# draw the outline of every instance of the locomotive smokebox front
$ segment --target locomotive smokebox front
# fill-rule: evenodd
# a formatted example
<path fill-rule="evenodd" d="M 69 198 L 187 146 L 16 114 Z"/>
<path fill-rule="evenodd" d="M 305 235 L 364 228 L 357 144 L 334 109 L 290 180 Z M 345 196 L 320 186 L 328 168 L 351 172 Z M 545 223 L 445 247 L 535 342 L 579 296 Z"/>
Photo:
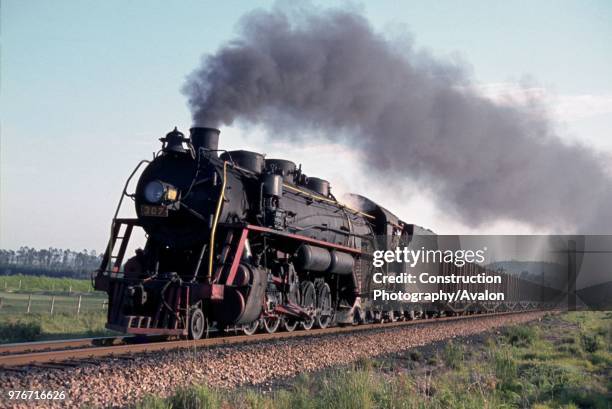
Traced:
<path fill-rule="evenodd" d="M 135 195 L 136 212 L 145 230 L 154 240 L 162 245 L 183 248 L 202 242 L 207 236 L 217 209 L 223 185 L 223 164 L 217 157 L 218 144 L 220 131 L 214 128 L 194 127 L 191 131 L 191 137 L 187 138 L 176 129 L 159 140 L 163 143 L 161 150 L 143 172 L 138 182 Z M 221 205 L 221 216 L 225 216 L 225 211 Z"/>

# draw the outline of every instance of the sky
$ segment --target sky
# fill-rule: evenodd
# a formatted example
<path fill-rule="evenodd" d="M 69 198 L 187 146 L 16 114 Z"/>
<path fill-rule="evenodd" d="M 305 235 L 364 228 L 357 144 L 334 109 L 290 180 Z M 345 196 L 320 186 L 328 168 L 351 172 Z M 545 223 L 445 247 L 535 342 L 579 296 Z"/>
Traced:
<path fill-rule="evenodd" d="M 206 55 L 233 38 L 239 17 L 254 9 L 273 7 L 274 1 L 69 1 L 1 0 L 0 13 L 0 249 L 24 246 L 102 250 L 107 241 L 112 216 L 126 178 L 141 158 L 149 159 L 159 147 L 158 139 L 175 126 L 187 133 L 192 121 L 181 89 L 186 77 Z M 612 1 L 458 1 L 423 2 L 367 1 L 357 3 L 312 1 L 315 6 L 359 8 L 376 30 L 412 43 L 442 58 L 459 60 L 466 64 L 483 94 L 493 99 L 523 86 L 548 107 L 561 138 L 593 147 L 606 156 L 612 153 Z M 266 153 L 268 157 L 285 157 L 302 164 L 307 174 L 329 179 L 336 194 L 350 191 L 365 194 L 397 214 L 404 220 L 431 228 L 441 234 L 498 233 L 502 234 L 541 233 L 528 226 L 505 220 L 476 230 L 444 213 L 427 192 L 416 188 L 408 177 L 402 193 L 390 195 L 383 183 L 372 183 L 354 151 L 347 147 L 327 144 L 296 146 L 281 142 L 269 142 L 261 129 L 222 128 L 220 146 L 227 149 L 247 149 Z M 123 214 L 129 215 L 131 202 L 126 204 Z"/>

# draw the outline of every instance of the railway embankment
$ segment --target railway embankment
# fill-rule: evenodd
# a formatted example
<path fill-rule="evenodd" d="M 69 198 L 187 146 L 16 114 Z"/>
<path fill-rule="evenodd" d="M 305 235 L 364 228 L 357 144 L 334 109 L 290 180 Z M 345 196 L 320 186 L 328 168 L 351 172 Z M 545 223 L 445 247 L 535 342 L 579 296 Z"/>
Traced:
<path fill-rule="evenodd" d="M 564 408 L 583 408 L 608 409 L 612 403 L 612 312 L 579 312 L 566 314 L 547 315 L 538 320 L 516 325 L 498 327 L 488 331 L 447 339 L 373 358 L 363 358 L 351 363 L 264 384 L 239 388 L 229 394 L 203 385 L 181 389 L 169 397 L 148 396 L 135 408 L 156 407 L 184 408 L 189 407 L 226 408 L 266 408 L 270 409 L 339 407 L 346 408 L 464 408 L 527 407 L 541 409 Z"/>
<path fill-rule="evenodd" d="M 277 394 L 291 394 L 290 389 L 273 390 L 284 382 L 298 385 L 301 377 L 327 370 L 334 372 L 334 368 L 345 368 L 336 376 L 347 376 L 355 371 L 346 367 L 373 359 L 382 359 L 393 354 L 410 354 L 426 345 L 447 340 L 461 339 L 488 331 L 494 334 L 507 325 L 523 325 L 546 316 L 541 312 L 527 312 L 522 314 L 477 317 L 463 320 L 437 322 L 433 320 L 410 326 L 385 328 L 364 332 L 344 333 L 316 337 L 289 338 L 263 342 L 161 352 L 134 357 L 111 357 L 101 362 L 74 367 L 55 368 L 43 367 L 26 371 L 12 370 L 0 371 L 0 382 L 3 386 L 5 397 L 8 390 L 64 390 L 66 399 L 49 401 L 3 401 L 4 407 L 13 407 L 18 403 L 24 406 L 80 407 L 86 405 L 93 407 L 122 407 L 136 404 L 151 405 L 164 399 L 171 399 L 183 393 L 203 396 L 193 398 L 202 401 L 204 395 L 211 398 L 223 396 L 228 398 L 239 392 L 228 392 L 247 388 L 249 396 L 265 397 L 254 390 L 269 391 L 267 399 L 276 399 Z M 329 382 L 345 382 L 340 379 L 330 378 L 326 375 L 309 378 Z M 172 407 L 186 407 L 179 404 Z M 366 376 L 359 372 L 356 376 Z M 217 391 L 226 391 L 220 395 Z"/>

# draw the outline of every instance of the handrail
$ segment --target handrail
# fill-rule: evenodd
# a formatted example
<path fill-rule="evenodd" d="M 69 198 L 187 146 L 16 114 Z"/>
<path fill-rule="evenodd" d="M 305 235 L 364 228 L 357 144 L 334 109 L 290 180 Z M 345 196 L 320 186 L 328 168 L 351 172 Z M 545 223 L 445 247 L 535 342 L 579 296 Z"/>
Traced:
<path fill-rule="evenodd" d="M 284 188 L 297 192 L 313 199 L 334 204 L 338 206 L 349 210 L 355 213 L 371 219 L 375 219 L 375 217 L 369 214 L 360 211 L 340 202 L 336 200 L 329 199 L 319 195 L 313 194 L 293 186 L 286 183 L 283 183 Z"/>
<path fill-rule="evenodd" d="M 227 166 L 228 162 L 224 160 L 223 165 L 223 179 L 220 193 L 211 230 L 210 242 L 209 249 L 209 261 L 207 279 L 210 280 L 212 276 L 213 259 L 215 235 L 222 204 L 224 200 L 226 184 L 227 174 Z"/>
<path fill-rule="evenodd" d="M 140 167 L 143 163 L 150 163 L 150 161 L 148 160 L 141 160 L 134 169 L 131 173 L 126 182 L 124 186 L 123 191 L 114 215 L 113 220 L 117 218 L 124 196 L 131 196 L 127 194 L 127 189 L 131 180 Z"/>
<path fill-rule="evenodd" d="M 106 251 L 108 255 L 105 261 L 106 266 L 102 266 L 104 271 L 108 270 L 107 266 L 110 261 L 112 257 L 112 252 L 114 244 L 113 238 L 117 219 L 123 200 L 125 196 L 131 196 L 127 194 L 127 189 L 133 177 L 141 166 L 145 163 L 150 163 L 150 160 L 141 160 L 134 169 L 129 176 L 126 181 L 114 215 L 111 224 L 110 232 L 110 236 Z"/>

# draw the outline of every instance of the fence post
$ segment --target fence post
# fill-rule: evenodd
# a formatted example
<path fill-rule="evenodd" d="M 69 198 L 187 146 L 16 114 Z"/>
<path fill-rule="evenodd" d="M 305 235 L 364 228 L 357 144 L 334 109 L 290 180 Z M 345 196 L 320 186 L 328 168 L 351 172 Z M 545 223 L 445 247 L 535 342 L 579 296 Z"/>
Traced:
<path fill-rule="evenodd" d="M 50 315 L 54 314 L 53 313 L 55 300 L 55 296 L 52 296 L 51 306 L 50 311 Z"/>
<path fill-rule="evenodd" d="M 21 290 L 22 285 L 22 281 L 20 278 L 19 283 L 19 288 L 17 289 Z"/>
<path fill-rule="evenodd" d="M 80 294 L 78 298 L 77 311 L 76 310 L 77 317 L 80 313 L 82 297 Z"/>
<path fill-rule="evenodd" d="M 29 314 L 31 310 L 31 306 L 32 296 L 33 295 L 29 294 L 28 301 L 27 310 L 27 314 Z"/>
<path fill-rule="evenodd" d="M 72 287 L 70 284 L 69 289 L 69 294 L 73 293 L 72 292 Z"/>

